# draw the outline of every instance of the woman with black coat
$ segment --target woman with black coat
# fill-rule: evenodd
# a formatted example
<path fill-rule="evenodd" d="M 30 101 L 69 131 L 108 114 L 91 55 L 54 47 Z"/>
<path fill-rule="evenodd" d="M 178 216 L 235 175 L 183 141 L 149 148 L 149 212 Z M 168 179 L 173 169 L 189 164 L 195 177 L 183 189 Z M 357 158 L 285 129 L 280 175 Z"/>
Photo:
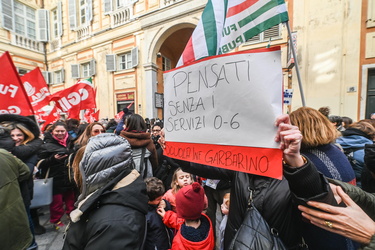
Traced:
<path fill-rule="evenodd" d="M 224 249 L 228 249 L 236 233 L 243 222 L 247 208 L 250 193 L 252 193 L 253 203 L 273 231 L 277 233 L 287 249 L 299 249 L 303 243 L 302 237 L 309 237 L 301 234 L 301 216 L 294 201 L 298 201 L 302 203 L 308 200 L 317 200 L 337 205 L 332 193 L 327 182 L 322 174 L 318 173 L 313 164 L 305 158 L 300 155 L 300 149 L 302 136 L 297 127 L 291 125 L 288 116 L 284 115 L 277 119 L 278 133 L 275 141 L 280 141 L 280 148 L 283 152 L 283 160 L 284 178 L 282 180 L 219 168 L 179 160 L 178 162 L 183 170 L 203 177 L 231 181 L 232 183 L 230 194 L 231 199 L 229 211 L 228 222 L 225 230 L 224 241 Z M 324 239 L 320 245 L 324 245 Z"/>
<path fill-rule="evenodd" d="M 70 152 L 68 151 L 67 146 L 70 140 L 65 123 L 61 122 L 57 122 L 52 125 L 50 132 L 45 133 L 44 143 L 41 147 L 40 151 L 38 155 L 41 160 L 39 167 L 43 179 L 49 171 L 48 177 L 53 177 L 53 200 L 50 206 L 50 222 L 54 224 L 56 231 L 65 225 L 61 221 L 61 220 L 65 212 L 69 216 L 70 212 L 74 209 L 75 196 L 74 189 L 74 181 L 69 168 L 67 165 L 67 159 Z"/>

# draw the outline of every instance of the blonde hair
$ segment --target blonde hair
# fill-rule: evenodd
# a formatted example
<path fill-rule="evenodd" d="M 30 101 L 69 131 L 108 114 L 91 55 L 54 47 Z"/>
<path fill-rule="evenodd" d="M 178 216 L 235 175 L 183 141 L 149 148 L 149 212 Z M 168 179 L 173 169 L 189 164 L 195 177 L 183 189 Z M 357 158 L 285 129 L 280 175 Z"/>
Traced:
<path fill-rule="evenodd" d="M 357 122 L 350 125 L 349 128 L 354 128 L 359 130 L 363 132 L 368 135 L 368 137 L 372 140 L 374 140 L 375 138 L 375 129 L 372 125 L 371 123 L 361 120 Z"/>
<path fill-rule="evenodd" d="M 12 130 L 17 129 L 18 129 L 23 133 L 25 138 L 21 145 L 24 145 L 31 141 L 35 139 L 35 137 L 33 133 L 27 128 L 22 124 L 13 122 L 4 122 L 0 124 L 2 125 L 2 126 L 7 128 L 12 131 Z"/>
<path fill-rule="evenodd" d="M 177 172 L 180 171 L 184 172 L 181 168 L 177 168 L 174 173 L 172 177 L 171 185 L 172 191 L 172 193 L 177 194 L 177 193 L 181 188 L 177 183 Z M 193 177 L 190 173 L 191 180 L 193 180 Z"/>
<path fill-rule="evenodd" d="M 290 113 L 290 119 L 292 124 L 298 127 L 303 137 L 302 142 L 302 147 L 307 148 L 315 147 L 335 142 L 335 141 L 340 135 L 337 130 L 327 117 L 317 110 L 307 107 L 302 107 Z"/>
<path fill-rule="evenodd" d="M 95 125 L 100 125 L 105 131 L 104 125 L 98 122 L 93 122 L 88 125 L 83 132 L 77 139 L 74 143 L 74 144 L 79 146 L 83 146 L 87 145 L 88 141 L 92 136 L 92 130 Z"/>
<path fill-rule="evenodd" d="M 73 161 L 72 166 L 74 174 L 74 179 L 80 192 L 82 191 L 82 175 L 79 168 L 79 165 L 83 157 L 85 150 L 86 146 L 84 146 L 77 150 L 77 151 Z"/>

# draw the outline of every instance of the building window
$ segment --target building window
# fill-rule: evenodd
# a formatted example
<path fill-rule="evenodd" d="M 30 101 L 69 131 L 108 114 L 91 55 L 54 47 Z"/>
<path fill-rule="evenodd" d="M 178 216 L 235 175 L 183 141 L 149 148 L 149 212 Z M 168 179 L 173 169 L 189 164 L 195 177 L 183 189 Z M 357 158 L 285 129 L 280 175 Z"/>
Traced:
<path fill-rule="evenodd" d="M 81 24 L 85 24 L 86 23 L 87 15 L 87 11 L 88 5 L 86 0 L 80 0 L 79 6 L 80 12 L 80 22 Z"/>
<path fill-rule="evenodd" d="M 34 40 L 36 39 L 36 14 L 35 10 L 15 0 L 14 4 L 15 26 L 15 32 L 18 34 Z"/>
<path fill-rule="evenodd" d="M 246 43 L 251 44 L 256 43 L 267 42 L 271 40 L 279 39 L 281 36 L 281 24 L 274 26 L 269 29 L 264 31 L 248 40 Z"/>
<path fill-rule="evenodd" d="M 162 59 L 162 69 L 163 71 L 167 71 L 171 69 L 171 60 L 168 58 L 163 56 Z"/>
<path fill-rule="evenodd" d="M 118 55 L 118 68 L 119 70 L 123 70 L 132 68 L 132 57 L 130 52 L 129 52 L 127 53 L 126 53 Z"/>
<path fill-rule="evenodd" d="M 89 77 L 90 75 L 90 63 L 85 63 L 81 65 L 82 75 L 83 78 Z"/>
<path fill-rule="evenodd" d="M 59 70 L 54 72 L 54 76 L 53 79 L 54 79 L 53 83 L 56 84 L 63 83 L 64 81 L 64 70 L 62 69 L 63 70 Z"/>
<path fill-rule="evenodd" d="M 52 30 L 53 39 L 55 39 L 59 37 L 59 30 L 58 15 L 57 8 L 53 10 L 52 11 L 52 24 L 53 32 Z"/>

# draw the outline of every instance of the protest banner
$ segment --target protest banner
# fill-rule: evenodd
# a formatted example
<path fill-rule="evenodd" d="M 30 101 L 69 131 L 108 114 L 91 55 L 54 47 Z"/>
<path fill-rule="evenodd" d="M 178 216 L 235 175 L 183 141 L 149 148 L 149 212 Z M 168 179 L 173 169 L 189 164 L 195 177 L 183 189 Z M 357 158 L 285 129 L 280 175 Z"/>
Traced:
<path fill-rule="evenodd" d="M 5 52 L 4 54 L 0 56 L 0 64 L 2 68 L 0 71 L 0 100 L 1 98 L 0 107 L 0 114 L 15 114 L 27 116 L 28 115 L 32 115 L 34 112 L 20 78 L 18 74 L 11 58 L 9 52 Z"/>
<path fill-rule="evenodd" d="M 21 80 L 28 96 L 30 102 L 35 112 L 36 111 L 40 109 L 49 104 L 49 99 L 50 93 L 46 82 L 39 68 L 38 67 L 33 70 L 29 72 L 22 76 L 21 75 Z"/>
<path fill-rule="evenodd" d="M 170 157 L 198 163 L 280 179 L 282 175 L 282 153 L 278 145 L 274 140 L 277 130 L 274 124 L 277 116 L 282 114 L 282 78 L 280 53 L 280 47 L 239 52 L 210 57 L 201 60 L 184 67 L 180 67 L 164 73 L 165 117 L 164 125 L 166 144 L 165 154 Z"/>
<path fill-rule="evenodd" d="M 80 110 L 94 108 L 96 108 L 95 93 L 94 89 L 91 84 L 89 84 L 81 80 L 76 84 L 68 88 L 55 93 L 51 96 L 50 100 L 55 102 L 58 108 L 65 112 L 69 112 L 69 118 L 80 119 Z"/>

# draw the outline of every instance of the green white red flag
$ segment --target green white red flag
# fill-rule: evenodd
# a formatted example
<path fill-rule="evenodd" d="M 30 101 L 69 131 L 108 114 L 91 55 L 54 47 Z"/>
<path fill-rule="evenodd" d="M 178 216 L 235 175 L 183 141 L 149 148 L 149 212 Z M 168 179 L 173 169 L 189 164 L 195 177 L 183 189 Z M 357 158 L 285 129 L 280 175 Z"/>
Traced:
<path fill-rule="evenodd" d="M 181 66 L 208 56 L 212 56 L 229 52 L 254 36 L 282 22 L 288 21 L 288 14 L 284 0 L 209 0 L 203 12 L 200 20 L 182 54 L 176 67 Z"/>

